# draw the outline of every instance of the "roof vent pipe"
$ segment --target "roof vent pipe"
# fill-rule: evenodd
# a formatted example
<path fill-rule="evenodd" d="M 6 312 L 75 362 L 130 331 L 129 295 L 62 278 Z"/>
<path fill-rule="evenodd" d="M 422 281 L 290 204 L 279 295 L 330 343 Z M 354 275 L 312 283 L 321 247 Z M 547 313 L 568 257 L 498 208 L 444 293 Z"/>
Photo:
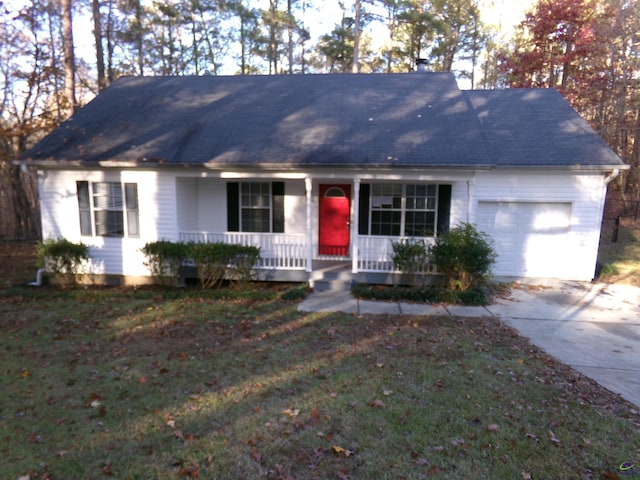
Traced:
<path fill-rule="evenodd" d="M 428 61 L 427 59 L 423 58 L 416 58 L 416 71 L 420 73 L 423 73 L 427 71 Z"/>

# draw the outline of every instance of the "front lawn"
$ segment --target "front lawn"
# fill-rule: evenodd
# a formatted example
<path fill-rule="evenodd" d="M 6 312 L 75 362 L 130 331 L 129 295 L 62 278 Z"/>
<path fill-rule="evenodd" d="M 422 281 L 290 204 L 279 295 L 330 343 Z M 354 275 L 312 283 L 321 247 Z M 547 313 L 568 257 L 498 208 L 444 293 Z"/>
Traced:
<path fill-rule="evenodd" d="M 270 284 L 246 293 L 224 291 L 94 288 L 65 291 L 18 288 L 0 291 L 0 478 L 5 479 L 254 479 L 535 479 L 552 478 L 575 479 L 615 478 L 622 463 L 640 460 L 640 417 L 638 409 L 549 357 L 494 319 L 300 313 L 284 286 Z"/>

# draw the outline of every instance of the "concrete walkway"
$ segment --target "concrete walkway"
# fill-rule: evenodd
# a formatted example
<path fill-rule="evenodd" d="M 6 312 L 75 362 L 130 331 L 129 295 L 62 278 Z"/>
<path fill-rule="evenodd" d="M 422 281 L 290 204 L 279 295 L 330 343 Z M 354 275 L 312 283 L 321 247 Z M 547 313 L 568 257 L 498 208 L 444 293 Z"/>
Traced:
<path fill-rule="evenodd" d="M 558 282 L 552 285 L 538 286 L 521 285 L 513 290 L 509 299 L 499 299 L 486 307 L 440 306 L 417 304 L 369 301 L 355 299 L 349 292 L 324 292 L 311 294 L 299 307 L 300 311 L 339 312 L 368 314 L 446 315 L 472 317 L 495 316 L 514 328 L 522 335 L 554 357 L 640 407 L 640 288 L 622 285 L 570 282 Z"/>

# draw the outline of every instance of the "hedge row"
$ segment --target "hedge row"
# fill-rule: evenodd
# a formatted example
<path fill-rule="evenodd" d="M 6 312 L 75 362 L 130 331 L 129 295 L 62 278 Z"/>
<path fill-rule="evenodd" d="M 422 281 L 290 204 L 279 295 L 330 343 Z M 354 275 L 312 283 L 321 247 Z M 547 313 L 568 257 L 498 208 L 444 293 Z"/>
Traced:
<path fill-rule="evenodd" d="M 149 269 L 156 282 L 161 284 L 172 283 L 179 277 L 181 266 L 190 259 L 194 262 L 203 288 L 211 288 L 219 286 L 227 279 L 242 285 L 252 280 L 252 269 L 261 256 L 259 247 L 230 244 L 220 242 L 212 243 L 174 242 L 162 240 L 147 243 L 141 250 L 146 257 L 145 264 Z"/>

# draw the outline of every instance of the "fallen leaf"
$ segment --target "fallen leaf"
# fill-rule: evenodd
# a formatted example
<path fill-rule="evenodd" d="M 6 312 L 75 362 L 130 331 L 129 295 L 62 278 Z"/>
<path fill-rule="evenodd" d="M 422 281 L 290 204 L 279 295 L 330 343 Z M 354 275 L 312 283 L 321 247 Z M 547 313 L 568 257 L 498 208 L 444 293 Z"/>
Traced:
<path fill-rule="evenodd" d="M 549 432 L 549 437 L 552 443 L 556 444 L 554 445 L 559 445 L 560 443 L 560 441 L 550 429 Z"/>
<path fill-rule="evenodd" d="M 349 456 L 355 455 L 355 452 L 348 449 L 346 449 L 337 445 L 333 445 L 332 448 L 334 452 L 335 453 L 340 456 L 344 456 L 346 458 L 351 457 Z"/>
<path fill-rule="evenodd" d="M 428 466 L 432 463 L 431 462 L 423 457 L 418 457 L 420 458 L 417 458 L 415 463 L 419 466 Z"/>
<path fill-rule="evenodd" d="M 300 409 L 286 409 L 281 412 L 281 413 L 287 416 L 291 417 L 295 417 L 299 416 L 300 412 Z"/>
<path fill-rule="evenodd" d="M 190 478 L 198 478 L 200 474 L 200 470 L 199 466 L 190 466 L 188 467 L 184 467 L 180 469 L 180 475 L 182 475 L 186 476 Z"/>
<path fill-rule="evenodd" d="M 317 408 L 313 408 L 310 415 L 312 420 L 314 424 L 318 424 L 320 420 L 320 417 Z"/>
<path fill-rule="evenodd" d="M 344 453 L 345 449 L 344 448 L 337 445 L 333 445 L 332 448 L 334 452 L 335 453 L 340 454 Z"/>
<path fill-rule="evenodd" d="M 384 390 L 383 393 L 384 396 L 389 396 L 393 394 L 394 392 L 391 390 Z"/>
<path fill-rule="evenodd" d="M 257 448 L 253 448 L 251 455 L 251 458 L 257 463 L 261 464 L 263 460 L 262 454 L 259 453 L 256 449 Z"/>
<path fill-rule="evenodd" d="M 535 442 L 539 441 L 539 437 L 536 434 L 532 433 L 526 433 L 526 438 L 528 438 L 537 441 Z"/>
<path fill-rule="evenodd" d="M 490 432 L 496 432 L 500 430 L 500 429 L 499 425 L 495 424 L 490 424 L 486 426 L 486 430 Z"/>
<path fill-rule="evenodd" d="M 457 439 L 454 439 L 450 442 L 452 446 L 457 447 L 463 446 L 465 442 L 464 439 L 460 438 L 455 438 Z"/>
<path fill-rule="evenodd" d="M 426 473 L 428 477 L 429 476 L 440 475 L 442 472 L 442 470 L 436 466 L 434 465 L 432 465 Z"/>
<path fill-rule="evenodd" d="M 110 462 L 106 462 L 101 468 L 102 473 L 105 475 L 112 476 L 113 474 L 112 468 Z"/>
<path fill-rule="evenodd" d="M 600 476 L 606 480 L 619 480 L 619 477 L 617 473 L 608 471 L 602 471 Z"/>
<path fill-rule="evenodd" d="M 522 479 L 525 480 L 532 480 L 532 477 L 530 472 L 522 472 Z"/>
<path fill-rule="evenodd" d="M 378 408 L 385 408 L 388 406 L 381 400 L 374 400 L 369 403 L 369 404 L 371 407 Z"/>

